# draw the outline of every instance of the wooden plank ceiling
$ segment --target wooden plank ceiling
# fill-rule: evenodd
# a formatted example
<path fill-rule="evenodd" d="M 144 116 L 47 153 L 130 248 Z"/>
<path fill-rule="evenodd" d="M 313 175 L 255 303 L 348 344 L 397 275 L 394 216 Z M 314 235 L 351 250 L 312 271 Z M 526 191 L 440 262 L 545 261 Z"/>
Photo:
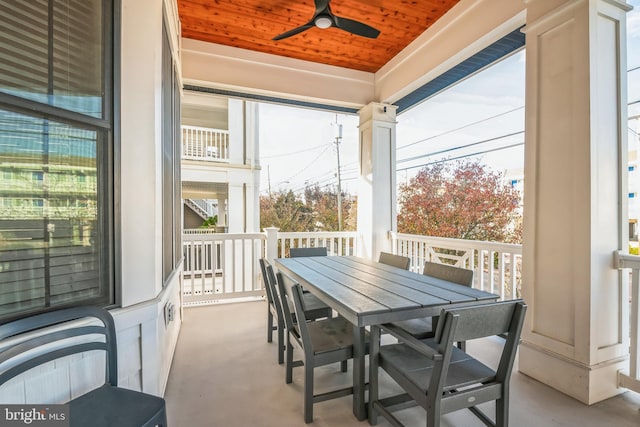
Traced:
<path fill-rule="evenodd" d="M 335 15 L 364 23 L 379 30 L 381 34 L 375 39 L 354 35 L 336 28 L 321 29 L 314 27 L 294 36 L 278 41 L 271 40 L 277 35 L 309 22 L 315 11 L 315 0 L 178 0 L 178 5 L 183 37 L 224 45 L 368 72 L 376 72 L 460 0 L 332 0 L 329 5 Z"/>

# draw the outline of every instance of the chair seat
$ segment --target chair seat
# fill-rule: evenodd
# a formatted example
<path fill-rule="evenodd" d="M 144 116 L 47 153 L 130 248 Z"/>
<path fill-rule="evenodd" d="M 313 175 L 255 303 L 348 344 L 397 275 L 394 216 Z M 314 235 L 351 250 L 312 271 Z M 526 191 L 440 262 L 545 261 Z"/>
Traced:
<path fill-rule="evenodd" d="M 154 426 L 158 424 L 166 426 L 165 402 L 162 398 L 131 390 L 116 387 L 106 384 L 69 402 L 71 427 L 84 427 L 88 426 L 97 427 L 129 427 Z"/>
<path fill-rule="evenodd" d="M 392 375 L 397 372 L 426 394 L 434 367 L 434 362 L 412 348 L 405 344 L 400 343 L 380 347 L 380 365 Z M 443 391 L 448 391 L 472 385 L 491 381 L 495 379 L 495 371 L 480 362 L 458 348 L 454 347 Z M 433 339 L 421 340 L 431 347 L 436 349 L 436 345 Z"/>
<path fill-rule="evenodd" d="M 349 348 L 352 352 L 353 340 L 353 325 L 348 321 L 341 317 L 336 317 L 307 323 L 308 330 L 312 340 L 314 353 L 317 355 L 326 352 Z"/>
<path fill-rule="evenodd" d="M 407 320 L 394 322 L 393 325 L 398 327 L 405 331 L 414 337 L 420 340 L 433 337 L 435 332 L 433 326 L 432 317 L 427 317 L 425 318 L 409 319 Z"/>

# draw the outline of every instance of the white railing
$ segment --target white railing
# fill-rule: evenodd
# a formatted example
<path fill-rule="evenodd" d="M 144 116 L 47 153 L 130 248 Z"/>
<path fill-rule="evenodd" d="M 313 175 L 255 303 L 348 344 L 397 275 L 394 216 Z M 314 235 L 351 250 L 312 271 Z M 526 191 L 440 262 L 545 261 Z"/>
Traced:
<path fill-rule="evenodd" d="M 214 302 L 226 299 L 250 297 L 261 297 L 265 294 L 260 275 L 258 260 L 265 256 L 265 234 L 259 233 L 228 234 L 223 233 L 184 233 L 183 240 L 184 268 L 183 273 L 183 299 L 184 305 L 194 305 Z"/>
<path fill-rule="evenodd" d="M 273 258 L 284 257 L 289 257 L 289 248 L 310 247 L 326 247 L 329 255 L 335 255 L 339 256 L 348 255 L 357 255 L 357 232 L 283 232 L 277 234 L 277 254 Z"/>
<path fill-rule="evenodd" d="M 618 383 L 620 387 L 627 388 L 636 392 L 640 393 L 640 256 L 625 254 L 617 251 L 614 255 L 614 265 L 620 269 L 631 269 L 630 327 L 629 329 L 630 337 L 630 358 L 629 373 L 618 372 Z M 627 302 L 623 300 L 623 304 Z"/>
<path fill-rule="evenodd" d="M 199 160 L 225 162 L 229 161 L 229 130 L 224 130 L 182 125 L 182 159 Z"/>
<path fill-rule="evenodd" d="M 520 298 L 521 292 L 522 245 L 512 244 L 423 236 L 397 233 L 390 233 L 392 242 L 393 252 L 411 258 L 411 269 L 420 273 L 426 261 L 439 262 L 474 270 L 474 287 L 479 289 L 498 294 L 503 299 Z"/>

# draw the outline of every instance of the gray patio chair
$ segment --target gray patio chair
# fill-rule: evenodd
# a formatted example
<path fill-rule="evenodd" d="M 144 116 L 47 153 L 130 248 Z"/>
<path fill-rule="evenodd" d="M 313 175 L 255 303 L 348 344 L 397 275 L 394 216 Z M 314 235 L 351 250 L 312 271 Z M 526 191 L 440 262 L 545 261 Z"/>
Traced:
<path fill-rule="evenodd" d="M 327 256 L 328 255 L 327 248 L 325 247 L 309 247 L 305 248 L 289 248 L 289 255 L 291 258 L 300 257 Z"/>
<path fill-rule="evenodd" d="M 396 267 L 407 270 L 409 270 L 410 266 L 410 258 L 385 252 L 381 252 L 379 256 L 378 262 L 388 265 Z"/>
<path fill-rule="evenodd" d="M 285 342 L 284 338 L 285 322 L 282 306 L 282 302 L 276 288 L 276 278 L 272 267 L 266 259 L 259 260 L 268 300 L 267 325 L 267 341 L 272 343 L 272 334 L 275 329 L 277 333 L 278 357 L 278 364 L 283 364 L 284 360 Z M 306 309 L 305 313 L 307 320 L 316 320 L 318 319 L 332 317 L 332 309 L 310 293 L 305 293 L 304 300 Z"/>
<path fill-rule="evenodd" d="M 466 269 L 445 264 L 431 262 L 427 261 L 424 266 L 423 275 L 429 276 L 466 286 L 471 287 L 473 283 L 473 270 Z M 396 326 L 403 329 L 414 337 L 419 339 L 423 339 L 433 337 L 435 333 L 435 325 L 438 320 L 438 316 L 428 317 L 415 319 L 411 319 L 394 323 Z M 464 342 L 459 342 L 458 345 L 463 351 L 465 346 Z"/>
<path fill-rule="evenodd" d="M 167 426 L 165 403 L 163 398 L 127 389 L 117 387 L 117 358 L 116 335 L 113 319 L 108 311 L 97 307 L 84 306 L 54 311 L 17 320 L 0 325 L 0 387 L 16 376 L 31 369 L 66 356 L 91 351 L 106 351 L 105 384 L 69 401 L 69 421 L 71 427 L 110 427 Z M 45 331 L 35 337 L 29 333 Z M 73 363 L 69 363 L 70 368 L 73 369 Z"/>
<path fill-rule="evenodd" d="M 341 362 L 341 369 L 344 373 L 347 369 L 347 361 L 353 357 L 353 325 L 342 317 L 335 317 L 312 322 L 308 322 L 305 316 L 304 297 L 301 286 L 296 283 L 290 287 L 285 285 L 281 273 L 277 273 L 277 279 L 278 287 L 282 300 L 292 301 L 298 323 L 294 323 L 293 313 L 289 310 L 289 304 L 283 304 L 285 318 L 287 325 L 286 378 L 286 383 L 293 383 L 293 367 L 304 366 L 303 409 L 305 424 L 313 421 L 313 404 L 353 394 L 353 386 L 318 394 L 314 394 L 314 368 L 337 362 Z M 301 352 L 302 360 L 293 361 L 293 357 L 294 348 Z"/>
<path fill-rule="evenodd" d="M 426 427 L 439 427 L 441 415 L 467 408 L 487 426 L 507 427 L 509 419 L 509 383 L 526 310 L 526 306 L 522 299 L 442 311 L 435 338 L 420 341 L 400 329 L 390 324 L 372 327 L 371 337 L 369 419 L 371 425 L 376 425 L 378 415 L 383 415 L 393 426 L 403 426 L 392 413 L 392 405 L 399 405 L 406 408 L 408 403 L 414 401 L 426 410 Z M 503 334 L 507 337 L 498 361 L 493 369 L 454 346 L 454 342 Z M 404 390 L 406 394 L 379 399 L 378 369 L 383 368 Z M 495 423 L 479 409 L 477 405 L 495 400 Z M 394 335 L 402 343 L 380 346 L 379 341 L 381 329 Z"/>

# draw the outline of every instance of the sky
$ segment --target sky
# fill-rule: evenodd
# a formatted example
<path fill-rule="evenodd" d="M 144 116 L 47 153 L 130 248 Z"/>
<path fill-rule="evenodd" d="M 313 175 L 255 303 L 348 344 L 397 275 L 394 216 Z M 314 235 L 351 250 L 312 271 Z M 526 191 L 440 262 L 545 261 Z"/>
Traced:
<path fill-rule="evenodd" d="M 481 160 L 496 171 L 517 170 L 524 166 L 524 114 L 525 66 L 524 51 L 520 51 L 482 72 L 463 81 L 442 93 L 398 115 L 396 132 L 398 183 L 406 181 L 418 172 L 419 167 L 430 162 L 461 157 Z M 336 186 L 338 161 L 336 148 L 337 124 L 342 124 L 342 137 L 339 143 L 342 189 L 353 194 L 357 191 L 358 159 L 358 116 L 341 114 L 264 103 L 260 105 L 261 194 L 291 189 L 300 193 L 307 184 Z M 629 0 L 635 9 L 627 14 L 628 39 L 627 50 L 628 92 L 629 104 L 636 101 L 640 112 L 640 0 Z"/>

